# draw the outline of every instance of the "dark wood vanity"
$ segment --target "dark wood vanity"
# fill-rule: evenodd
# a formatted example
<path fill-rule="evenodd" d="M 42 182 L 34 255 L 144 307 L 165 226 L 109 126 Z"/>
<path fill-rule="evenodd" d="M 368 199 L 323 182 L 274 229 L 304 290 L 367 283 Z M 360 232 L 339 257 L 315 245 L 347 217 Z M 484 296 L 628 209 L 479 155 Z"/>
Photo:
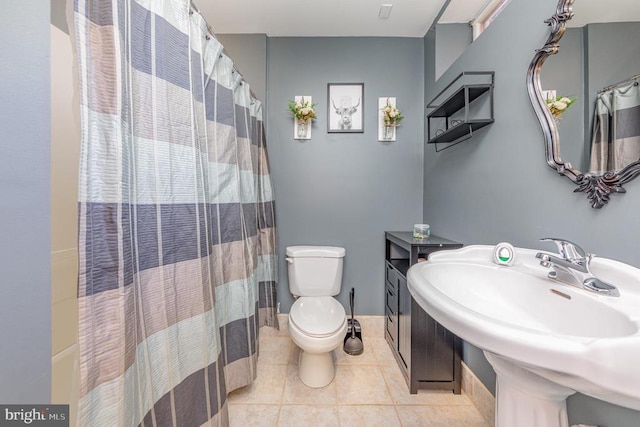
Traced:
<path fill-rule="evenodd" d="M 456 394 L 461 394 L 461 355 L 462 341 L 429 316 L 416 302 L 410 294 L 407 285 L 407 272 L 410 266 L 418 262 L 418 258 L 427 258 L 429 254 L 441 250 L 461 248 L 462 244 L 432 235 L 428 239 L 414 240 L 412 232 L 396 232 L 386 231 L 385 236 L 385 337 L 406 380 L 411 394 L 417 393 L 418 389 L 443 390 L 451 390 Z"/>

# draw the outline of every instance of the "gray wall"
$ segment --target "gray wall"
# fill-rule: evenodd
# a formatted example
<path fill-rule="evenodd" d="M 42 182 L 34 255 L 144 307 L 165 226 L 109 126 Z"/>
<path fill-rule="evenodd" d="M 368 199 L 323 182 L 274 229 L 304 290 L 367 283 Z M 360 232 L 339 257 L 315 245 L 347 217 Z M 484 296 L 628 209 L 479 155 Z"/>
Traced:
<path fill-rule="evenodd" d="M 50 209 L 50 92 L 49 67 L 50 1 L 25 2 L 20 0 L 3 0 L 0 4 L 0 56 L 2 63 L 0 70 L 0 128 L 2 132 L 2 153 L 0 159 L 0 269 L 3 278 L 0 287 L 0 341 L 1 345 L 0 382 L 0 403 L 46 403 L 50 402 L 51 360 Z"/>
<path fill-rule="evenodd" d="M 637 213 L 640 208 L 640 179 L 627 184 L 628 194 L 612 196 L 611 203 L 601 210 L 591 209 L 585 196 L 572 192 L 575 187 L 568 179 L 561 177 L 546 165 L 541 130 L 530 103 L 525 84 L 526 71 L 536 49 L 542 46 L 550 29 L 542 22 L 553 14 L 558 3 L 554 0 L 535 1 L 513 0 L 496 21 L 472 44 L 434 86 L 432 80 L 425 83 L 428 94 L 435 94 L 462 70 L 496 70 L 495 107 L 495 123 L 476 133 L 472 139 L 437 154 L 432 146 L 426 146 L 424 160 L 424 221 L 431 224 L 434 233 L 468 244 L 494 244 L 503 240 L 522 247 L 553 249 L 537 240 L 543 236 L 561 236 L 576 241 L 589 251 L 640 267 L 640 254 L 637 243 L 639 235 Z M 596 424 L 611 427 L 637 427 L 640 412 L 620 408 L 582 396 L 570 398 L 569 407 L 570 423 Z M 493 373 L 477 350 L 467 345 L 465 349 L 465 360 L 478 376 L 491 387 Z"/>
<path fill-rule="evenodd" d="M 451 24 L 437 24 L 435 29 L 436 35 L 436 44 L 435 75 L 437 80 L 461 55 L 464 51 L 473 41 L 473 31 L 471 25 L 464 23 L 453 23 Z"/>
<path fill-rule="evenodd" d="M 384 230 L 410 230 L 422 217 L 423 94 L 423 40 L 415 38 L 268 38 L 268 127 L 267 140 L 275 190 L 280 261 L 279 294 L 283 312 L 288 312 L 292 301 L 289 291 L 284 254 L 286 246 L 299 244 L 343 246 L 346 252 L 342 292 L 338 298 L 347 307 L 348 293 L 351 287 L 356 288 L 356 314 L 383 315 Z M 365 133 L 327 133 L 327 86 L 329 82 L 364 82 Z M 293 140 L 293 121 L 286 104 L 297 95 L 310 95 L 317 104 L 318 117 L 313 124 L 311 141 Z M 406 118 L 397 130 L 397 142 L 377 142 L 378 97 L 395 96 Z"/>
<path fill-rule="evenodd" d="M 267 36 L 264 34 L 216 34 L 216 38 L 223 44 L 225 50 L 245 79 L 249 83 L 252 90 L 266 108 L 266 88 L 267 78 L 266 74 L 267 52 Z"/>
<path fill-rule="evenodd" d="M 423 40 L 425 81 L 424 87 L 425 91 L 424 95 L 426 103 L 429 99 L 426 95 L 433 93 L 433 87 L 438 77 L 436 77 L 436 30 L 433 26 L 425 35 Z"/>

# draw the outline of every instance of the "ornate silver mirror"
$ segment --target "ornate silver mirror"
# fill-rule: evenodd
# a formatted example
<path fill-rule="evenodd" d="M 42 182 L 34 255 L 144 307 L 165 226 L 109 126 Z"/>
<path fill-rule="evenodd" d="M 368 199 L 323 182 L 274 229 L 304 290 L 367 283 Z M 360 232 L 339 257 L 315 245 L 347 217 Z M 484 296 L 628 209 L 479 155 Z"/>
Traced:
<path fill-rule="evenodd" d="M 527 86 L 530 98 L 543 131 L 547 164 L 578 186 L 574 191 L 586 193 L 593 208 L 600 208 L 607 204 L 612 193 L 626 193 L 623 185 L 640 174 L 640 42 L 640 0 L 574 0 L 563 0 L 559 0 L 555 14 L 545 21 L 550 27 L 550 34 L 543 47 L 537 50 L 527 73 Z M 571 161 L 564 161 L 560 153 Z"/>

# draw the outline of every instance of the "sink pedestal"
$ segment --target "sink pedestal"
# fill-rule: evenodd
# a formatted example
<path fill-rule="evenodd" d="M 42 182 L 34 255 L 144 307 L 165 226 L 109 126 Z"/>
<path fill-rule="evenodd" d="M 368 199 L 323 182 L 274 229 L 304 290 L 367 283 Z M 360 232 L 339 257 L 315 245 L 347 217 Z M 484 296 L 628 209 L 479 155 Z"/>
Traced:
<path fill-rule="evenodd" d="M 552 382 L 518 366 L 509 360 L 486 351 L 485 355 L 497 374 L 496 393 L 496 427 L 508 427 L 512 426 L 525 427 L 569 427 L 566 404 L 566 398 L 575 393 L 575 391 Z"/>

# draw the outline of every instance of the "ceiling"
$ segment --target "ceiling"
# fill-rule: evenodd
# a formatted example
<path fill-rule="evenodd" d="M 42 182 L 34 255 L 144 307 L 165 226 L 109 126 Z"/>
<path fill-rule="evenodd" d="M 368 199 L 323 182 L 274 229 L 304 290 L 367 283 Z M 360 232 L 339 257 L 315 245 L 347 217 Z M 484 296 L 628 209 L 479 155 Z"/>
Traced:
<path fill-rule="evenodd" d="M 265 34 L 272 36 L 381 36 L 423 37 L 447 0 L 231 0 L 193 0 L 215 33 L 223 34 L 229 33 Z M 580 27 L 590 22 L 640 21 L 640 0 L 580 0 L 572 5 L 576 16 L 567 25 L 571 27 Z M 450 0 L 444 13 L 439 20 L 440 23 L 462 23 L 471 21 L 490 0 Z M 52 20 L 59 16 L 62 30 L 66 30 L 65 7 L 66 0 L 51 0 Z M 378 19 L 378 11 L 383 3 L 393 5 L 390 17 L 386 19 Z M 551 8 L 549 16 L 554 14 Z"/>
<path fill-rule="evenodd" d="M 268 0 L 193 0 L 215 33 L 262 33 L 272 37 L 283 36 L 382 36 L 423 37 L 444 5 L 445 0 Z M 452 0 L 448 13 L 452 22 L 468 22 L 467 16 L 474 16 L 488 0 Z M 377 18 L 382 3 L 393 5 L 390 17 L 386 19 Z"/>

